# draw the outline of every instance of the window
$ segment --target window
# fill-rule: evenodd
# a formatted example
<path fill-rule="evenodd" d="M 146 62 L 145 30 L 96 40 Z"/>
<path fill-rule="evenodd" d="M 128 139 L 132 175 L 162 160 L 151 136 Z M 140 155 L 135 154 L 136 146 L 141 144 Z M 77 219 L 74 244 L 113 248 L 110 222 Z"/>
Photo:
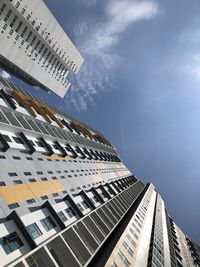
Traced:
<path fill-rule="evenodd" d="M 32 174 L 29 172 L 24 172 L 25 177 L 26 176 L 30 176 Z"/>
<path fill-rule="evenodd" d="M 76 204 L 80 211 L 84 211 L 84 210 L 81 204 L 79 203 Z"/>
<path fill-rule="evenodd" d="M 56 193 L 51 194 L 55 197 L 60 196 L 58 195 L 60 194 Z"/>
<path fill-rule="evenodd" d="M 14 139 L 16 143 L 20 144 L 24 144 L 23 140 L 19 137 L 13 137 L 13 139 Z"/>
<path fill-rule="evenodd" d="M 0 182 L 0 186 L 5 186 L 6 185 L 5 182 L 1 181 Z"/>
<path fill-rule="evenodd" d="M 38 175 L 42 175 L 44 173 L 42 171 L 38 171 L 36 172 Z"/>
<path fill-rule="evenodd" d="M 52 217 L 47 217 L 43 219 L 42 218 L 41 222 L 46 231 L 48 231 L 56 227 L 56 225 L 52 219 L 50 218 Z"/>
<path fill-rule="evenodd" d="M 34 199 L 30 199 L 26 201 L 28 205 L 29 203 L 29 205 L 35 203 L 36 201 Z"/>
<path fill-rule="evenodd" d="M 136 247 L 136 243 L 128 233 L 127 236 L 128 239 L 134 247 Z"/>
<path fill-rule="evenodd" d="M 7 142 L 12 142 L 12 141 L 9 136 L 2 134 L 2 136 L 5 140 Z"/>
<path fill-rule="evenodd" d="M 31 157 L 26 157 L 26 159 L 30 161 L 31 160 L 33 160 L 33 158 Z"/>
<path fill-rule="evenodd" d="M 18 156 L 13 156 L 13 159 L 15 160 L 19 160 L 22 159 Z"/>
<path fill-rule="evenodd" d="M 44 177 L 40 179 L 43 181 L 47 181 L 48 179 Z"/>
<path fill-rule="evenodd" d="M 130 263 L 121 251 L 120 249 L 118 252 L 118 255 L 119 257 L 126 267 L 129 267 L 130 265 Z"/>
<path fill-rule="evenodd" d="M 118 267 L 116 263 L 113 261 L 112 260 L 111 267 Z"/>
<path fill-rule="evenodd" d="M 36 179 L 29 179 L 30 184 L 31 183 L 36 182 Z"/>
<path fill-rule="evenodd" d="M 132 250 L 124 240 L 123 243 L 122 243 L 124 247 L 130 256 L 133 257 L 133 251 Z"/>
<path fill-rule="evenodd" d="M 99 200 L 97 196 L 93 196 L 93 200 L 95 204 L 96 203 L 100 201 Z"/>
<path fill-rule="evenodd" d="M 67 219 L 63 212 L 61 211 L 57 213 L 60 218 L 64 223 Z"/>
<path fill-rule="evenodd" d="M 6 157 L 2 155 L 0 155 L 0 159 L 6 159 Z"/>
<path fill-rule="evenodd" d="M 48 199 L 48 196 L 45 195 L 40 197 L 42 198 L 40 199 L 44 200 Z"/>
<path fill-rule="evenodd" d="M 76 216 L 76 213 L 72 207 L 70 207 L 65 210 L 69 217 L 72 218 L 74 216 Z"/>
<path fill-rule="evenodd" d="M 17 173 L 13 172 L 7 174 L 11 177 L 18 176 Z"/>
<path fill-rule="evenodd" d="M 17 203 L 11 203 L 13 204 L 9 204 L 8 206 L 10 209 L 14 209 L 19 207 L 19 204 Z"/>
<path fill-rule="evenodd" d="M 10 234 L 1 238 L 0 239 L 0 243 L 4 250 L 6 254 L 9 254 L 14 251 L 18 249 L 24 245 L 20 238 L 18 236 L 16 232 L 14 232 Z"/>
<path fill-rule="evenodd" d="M 29 233 L 32 237 L 34 239 L 35 239 L 42 235 L 42 233 L 38 227 L 36 223 L 34 223 L 32 224 L 27 226 L 26 228 Z"/>
<path fill-rule="evenodd" d="M 48 174 L 53 174 L 53 172 L 51 171 L 47 171 Z"/>
<path fill-rule="evenodd" d="M 22 184 L 24 183 L 20 180 L 14 180 L 13 183 L 16 184 Z"/>
<path fill-rule="evenodd" d="M 91 208 L 90 207 L 87 201 L 83 200 L 85 201 L 82 201 L 82 204 L 85 209 Z"/>

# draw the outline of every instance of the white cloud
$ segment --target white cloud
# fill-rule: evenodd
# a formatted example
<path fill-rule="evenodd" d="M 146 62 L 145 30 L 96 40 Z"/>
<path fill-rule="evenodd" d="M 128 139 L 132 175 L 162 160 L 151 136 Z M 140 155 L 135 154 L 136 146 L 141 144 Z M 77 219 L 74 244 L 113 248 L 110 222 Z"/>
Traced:
<path fill-rule="evenodd" d="M 181 54 L 183 58 L 180 65 L 180 71 L 186 75 L 187 75 L 190 80 L 190 78 L 199 82 L 200 80 L 200 51 L 199 47 L 200 37 L 200 31 L 198 27 L 192 26 L 194 27 L 187 30 L 180 35 L 180 42 L 183 47 L 184 47 L 185 51 L 186 52 Z"/>
<path fill-rule="evenodd" d="M 139 21 L 152 19 L 158 14 L 159 10 L 158 5 L 151 1 L 113 0 L 109 0 L 105 6 L 105 18 L 104 22 L 94 25 L 94 21 L 85 21 L 79 24 L 74 30 L 76 42 L 76 44 L 85 59 L 85 63 L 82 67 L 80 72 L 73 82 L 72 82 L 71 93 L 66 96 L 67 100 L 70 97 L 71 102 L 79 109 L 85 110 L 89 102 L 94 104 L 94 96 L 100 92 L 100 91 L 107 90 L 107 85 L 113 83 L 112 76 L 114 72 L 115 68 L 119 66 L 123 59 L 120 59 L 115 49 L 115 45 L 119 43 L 121 38 L 121 34 L 126 31 L 128 27 Z"/>
<path fill-rule="evenodd" d="M 10 79 L 11 79 L 10 73 L 9 75 L 6 71 L 0 70 L 0 76 L 4 77 L 4 78 L 9 80 Z"/>
<path fill-rule="evenodd" d="M 184 63 L 186 64 L 182 66 L 181 71 L 192 76 L 192 80 L 194 77 L 196 80 L 200 80 L 200 53 L 193 53 L 195 54 L 190 54 L 190 55 L 187 59 L 187 63 Z"/>

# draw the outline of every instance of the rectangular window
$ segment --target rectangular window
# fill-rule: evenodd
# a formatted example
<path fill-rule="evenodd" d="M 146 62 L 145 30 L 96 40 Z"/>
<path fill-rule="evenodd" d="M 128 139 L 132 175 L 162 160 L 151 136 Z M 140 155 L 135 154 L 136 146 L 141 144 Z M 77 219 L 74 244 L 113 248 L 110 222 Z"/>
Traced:
<path fill-rule="evenodd" d="M 13 156 L 13 159 L 15 160 L 19 160 L 22 159 L 18 156 Z"/>
<path fill-rule="evenodd" d="M 36 179 L 29 179 L 30 184 L 31 183 L 36 182 Z"/>
<path fill-rule="evenodd" d="M 123 243 L 122 243 L 124 247 L 130 256 L 133 257 L 133 251 L 132 250 L 124 240 Z"/>
<path fill-rule="evenodd" d="M 26 176 L 30 176 L 32 174 L 29 172 L 24 172 L 25 177 Z"/>
<path fill-rule="evenodd" d="M 23 140 L 21 138 L 17 137 L 13 137 L 13 139 L 14 139 L 16 143 L 20 144 L 24 144 Z"/>
<path fill-rule="evenodd" d="M 14 232 L 1 238 L 0 239 L 0 243 L 4 250 L 6 254 L 9 254 L 14 251 L 18 249 L 24 245 L 20 238 L 18 236 L 16 232 Z"/>
<path fill-rule="evenodd" d="M 7 174 L 11 177 L 18 176 L 17 173 L 13 172 Z"/>
<path fill-rule="evenodd" d="M 42 218 L 41 222 L 46 231 L 48 231 L 56 227 L 56 225 L 52 219 L 50 218 L 52 217 L 47 217 L 43 219 Z"/>
<path fill-rule="evenodd" d="M 121 260 L 126 267 L 129 267 L 130 265 L 130 263 L 122 252 L 119 250 L 118 253 L 118 255 Z"/>
<path fill-rule="evenodd" d="M 13 183 L 17 185 L 18 184 L 22 184 L 24 183 L 20 180 L 14 180 Z"/>
<path fill-rule="evenodd" d="M 72 218 L 74 216 L 76 216 L 76 213 L 73 208 L 70 207 L 65 210 L 69 217 Z"/>
<path fill-rule="evenodd" d="M 29 205 L 35 203 L 36 201 L 34 199 L 30 199 L 26 201 L 28 205 L 29 203 Z"/>
<path fill-rule="evenodd" d="M 42 235 L 42 233 L 38 227 L 36 223 L 34 223 L 32 224 L 27 226 L 26 228 L 29 233 L 32 237 L 34 239 L 35 239 Z"/>
<path fill-rule="evenodd" d="M 67 219 L 63 212 L 61 211 L 57 213 L 60 218 L 63 222 L 67 221 Z"/>
<path fill-rule="evenodd" d="M 79 209 L 81 212 L 84 211 L 84 210 L 81 204 L 79 203 L 76 204 Z"/>
<path fill-rule="evenodd" d="M 19 204 L 17 203 L 11 203 L 13 204 L 9 204 L 8 206 L 11 210 L 19 207 Z"/>
<path fill-rule="evenodd" d="M 44 195 L 45 196 L 41 196 L 42 201 L 43 200 L 47 200 L 48 198 L 48 196 Z"/>
<path fill-rule="evenodd" d="M 42 171 L 38 171 L 36 172 L 38 175 L 42 175 L 44 173 Z"/>
<path fill-rule="evenodd" d="M 112 260 L 111 267 L 118 267 L 116 263 L 113 261 Z"/>

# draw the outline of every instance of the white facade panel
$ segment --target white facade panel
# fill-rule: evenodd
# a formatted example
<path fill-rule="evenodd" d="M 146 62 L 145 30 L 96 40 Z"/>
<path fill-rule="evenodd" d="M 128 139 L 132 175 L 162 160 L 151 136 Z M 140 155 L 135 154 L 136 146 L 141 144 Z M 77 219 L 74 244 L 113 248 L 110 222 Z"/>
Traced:
<path fill-rule="evenodd" d="M 1 44 L 0 51 L 0 66 L 9 72 L 10 72 L 34 86 L 38 86 L 47 91 L 51 91 L 63 97 L 67 91 L 71 83 L 65 79 L 69 72 L 77 73 L 83 62 L 83 58 L 63 30 L 51 13 L 42 0 L 33 0 L 35 1 L 25 0 L 20 1 L 14 0 L 12 1 L 0 0 L 0 31 L 1 29 L 0 40 Z"/>

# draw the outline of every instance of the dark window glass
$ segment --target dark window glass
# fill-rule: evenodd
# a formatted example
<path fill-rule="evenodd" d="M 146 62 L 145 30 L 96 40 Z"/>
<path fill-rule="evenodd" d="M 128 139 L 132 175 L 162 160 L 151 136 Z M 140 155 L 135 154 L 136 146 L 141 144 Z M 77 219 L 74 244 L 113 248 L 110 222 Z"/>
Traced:
<path fill-rule="evenodd" d="M 35 239 L 42 235 L 42 233 L 38 227 L 36 223 L 34 223 L 32 224 L 27 226 L 26 228 L 32 237 L 34 239 Z"/>
<path fill-rule="evenodd" d="M 13 172 L 7 174 L 11 177 L 18 176 L 17 173 Z"/>
<path fill-rule="evenodd" d="M 7 255 L 8 254 L 9 254 L 14 251 L 18 249 L 24 245 L 20 238 L 18 236 L 16 232 L 14 232 L 10 234 L 1 238 L 0 239 L 0 244 L 3 248 Z"/>
<path fill-rule="evenodd" d="M 13 204 L 9 204 L 8 206 L 10 209 L 14 209 L 19 207 L 19 204 L 17 203 L 11 203 Z"/>
<path fill-rule="evenodd" d="M 30 176 L 32 174 L 29 172 L 24 172 L 25 177 L 26 176 Z"/>
<path fill-rule="evenodd" d="M 56 225 L 52 219 L 50 218 L 52 217 L 47 217 L 43 219 L 42 218 L 41 222 L 46 231 L 48 231 L 56 227 Z"/>
<path fill-rule="evenodd" d="M 67 219 L 63 212 L 61 211 L 57 213 L 60 218 L 64 223 Z"/>
<path fill-rule="evenodd" d="M 18 160 L 22 159 L 18 156 L 13 156 L 13 159 Z"/>
<path fill-rule="evenodd" d="M 44 195 L 46 196 L 42 196 L 41 199 L 44 200 L 48 199 L 48 196 Z"/>
<path fill-rule="evenodd" d="M 29 204 L 32 204 L 36 202 L 34 199 L 30 199 L 26 201 L 28 205 Z"/>
<path fill-rule="evenodd" d="M 24 144 L 23 140 L 21 138 L 17 137 L 13 137 L 13 139 L 14 139 L 16 143 L 20 144 Z"/>
<path fill-rule="evenodd" d="M 38 171 L 36 172 L 38 175 L 42 175 L 44 173 L 42 171 Z"/>
<path fill-rule="evenodd" d="M 14 180 L 13 183 L 16 184 L 22 184 L 24 183 L 20 180 Z"/>
<path fill-rule="evenodd" d="M 70 218 L 74 216 L 76 216 L 76 212 L 73 210 L 74 209 L 70 207 L 65 210 L 68 215 Z"/>
<path fill-rule="evenodd" d="M 36 182 L 36 179 L 29 179 L 29 182 L 34 183 L 32 182 Z"/>

